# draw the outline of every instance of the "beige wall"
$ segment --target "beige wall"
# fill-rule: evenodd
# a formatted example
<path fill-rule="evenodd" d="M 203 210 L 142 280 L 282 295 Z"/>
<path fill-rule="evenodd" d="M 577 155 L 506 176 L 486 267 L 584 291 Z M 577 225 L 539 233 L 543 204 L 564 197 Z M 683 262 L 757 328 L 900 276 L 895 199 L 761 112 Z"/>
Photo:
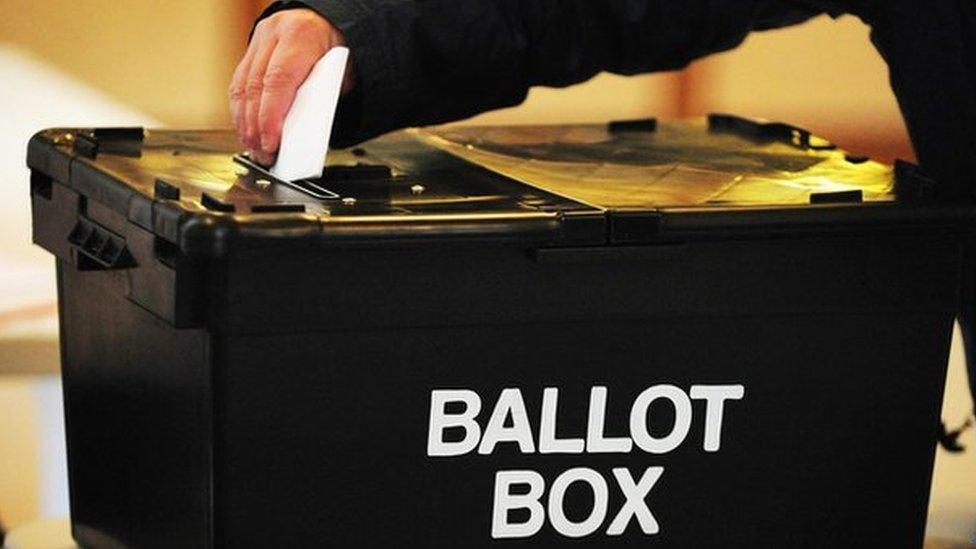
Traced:
<path fill-rule="evenodd" d="M 20 46 L 71 75 L 92 84 L 121 101 L 170 125 L 197 127 L 227 124 L 226 87 L 236 59 L 244 48 L 244 3 L 237 0 L 46 0 L 40 1 L 0 0 L 0 41 Z"/>
<path fill-rule="evenodd" d="M 911 155 L 906 134 L 893 93 L 889 89 L 887 67 L 869 41 L 869 28 L 856 18 L 846 17 L 835 20 L 823 16 L 798 27 L 753 34 L 740 49 L 698 62 L 691 71 L 691 96 L 687 102 L 691 115 L 713 111 L 730 111 L 747 115 L 785 121 L 805 127 L 856 151 L 872 153 L 884 158 Z"/>
<path fill-rule="evenodd" d="M 541 124 L 583 122 L 600 122 L 651 117 L 673 117 L 678 115 L 677 106 L 673 96 L 679 80 L 675 74 L 663 74 L 634 77 L 624 77 L 608 74 L 602 74 L 585 83 L 566 89 L 544 88 L 540 87 L 532 89 L 526 102 L 517 107 L 487 113 L 469 120 L 464 124 Z"/>
<path fill-rule="evenodd" d="M 39 443 L 37 439 L 37 413 L 35 406 L 33 380 L 27 377 L 7 376 L 0 375 L 0 428 L 0 445 L 17 451 L 0 451 L 0 518 L 9 528 L 37 518 L 39 510 Z"/>

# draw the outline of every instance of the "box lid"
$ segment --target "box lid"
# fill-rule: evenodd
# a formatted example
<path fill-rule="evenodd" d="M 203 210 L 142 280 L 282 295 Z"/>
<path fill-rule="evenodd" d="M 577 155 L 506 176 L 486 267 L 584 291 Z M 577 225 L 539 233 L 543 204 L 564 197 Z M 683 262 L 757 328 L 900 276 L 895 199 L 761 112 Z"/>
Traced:
<path fill-rule="evenodd" d="M 456 127 L 410 130 L 380 138 L 353 149 L 332 152 L 324 178 L 288 184 L 237 154 L 239 147 L 233 132 L 123 129 L 54 129 L 41 132 L 31 140 L 27 157 L 30 168 L 115 211 L 190 255 L 219 256 L 234 250 L 279 248 L 295 244 L 325 246 L 376 246 L 470 241 L 548 246 L 575 246 L 653 242 L 672 239 L 745 237 L 777 233 L 818 232 L 917 226 L 944 227 L 971 219 L 970 205 L 945 205 L 928 200 L 932 183 L 906 165 L 895 168 L 845 153 L 828 142 L 796 127 L 714 114 L 707 119 L 661 123 L 652 120 L 596 125 L 497 127 Z"/>

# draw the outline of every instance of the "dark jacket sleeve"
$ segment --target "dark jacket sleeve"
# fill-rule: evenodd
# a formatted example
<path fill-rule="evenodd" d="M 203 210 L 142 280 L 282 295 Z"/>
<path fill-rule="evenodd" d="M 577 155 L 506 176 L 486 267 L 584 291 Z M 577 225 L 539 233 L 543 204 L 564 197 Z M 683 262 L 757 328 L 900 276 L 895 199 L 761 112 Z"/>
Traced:
<path fill-rule="evenodd" d="M 945 197 L 976 196 L 976 89 L 976 0 L 791 0 L 812 9 L 821 9 L 835 13 L 847 12 L 857 15 L 872 28 L 872 40 L 889 67 L 890 79 L 919 160 L 926 172 L 937 180 L 940 193 Z"/>
<path fill-rule="evenodd" d="M 891 81 L 922 165 L 938 182 L 945 195 L 976 194 L 976 138 L 976 0 L 307 0 L 275 4 L 271 10 L 306 4 L 327 18 L 342 31 L 350 47 L 358 79 L 355 92 L 341 101 L 336 136 L 338 144 L 351 144 L 398 128 L 457 120 L 488 110 L 519 104 L 532 85 L 565 86 L 585 80 L 602 71 L 630 74 L 677 69 L 704 55 L 736 47 L 750 31 L 792 25 L 820 13 L 857 15 L 872 27 L 872 39 L 890 66 Z"/>
<path fill-rule="evenodd" d="M 351 144 L 398 128 L 446 122 L 521 103 L 532 85 L 565 86 L 587 80 L 601 71 L 628 74 L 677 69 L 702 56 L 735 47 L 752 30 L 798 22 L 814 15 L 816 10 L 765 0 L 309 0 L 275 4 L 271 11 L 303 3 L 319 12 L 342 32 L 349 46 L 358 81 L 354 93 L 342 99 L 334 138 L 340 144 Z"/>
<path fill-rule="evenodd" d="M 942 0 L 920 1 L 891 0 L 891 4 L 871 15 L 872 39 L 889 65 L 891 82 L 911 136 L 916 153 L 923 168 L 938 181 L 940 191 L 947 196 L 976 196 L 976 0 Z"/>

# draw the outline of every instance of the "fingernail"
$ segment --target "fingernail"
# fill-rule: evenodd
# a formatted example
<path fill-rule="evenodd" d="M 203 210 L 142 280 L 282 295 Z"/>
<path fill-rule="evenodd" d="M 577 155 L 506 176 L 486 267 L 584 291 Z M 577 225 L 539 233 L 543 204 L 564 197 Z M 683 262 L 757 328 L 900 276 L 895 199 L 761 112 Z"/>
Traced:
<path fill-rule="evenodd" d="M 270 137 L 266 136 L 262 136 L 261 141 L 261 146 L 263 151 L 269 153 L 273 152 L 272 147 L 272 141 Z"/>

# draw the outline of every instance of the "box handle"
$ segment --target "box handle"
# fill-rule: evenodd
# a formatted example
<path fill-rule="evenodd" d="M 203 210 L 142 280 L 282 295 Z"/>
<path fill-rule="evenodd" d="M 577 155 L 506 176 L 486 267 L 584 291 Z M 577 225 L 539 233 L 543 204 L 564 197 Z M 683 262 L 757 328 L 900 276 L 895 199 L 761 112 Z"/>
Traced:
<path fill-rule="evenodd" d="M 84 217 L 80 217 L 68 237 L 75 263 L 79 270 L 108 270 L 125 269 L 135 267 L 136 263 L 126 247 L 125 239 L 92 221 Z"/>

